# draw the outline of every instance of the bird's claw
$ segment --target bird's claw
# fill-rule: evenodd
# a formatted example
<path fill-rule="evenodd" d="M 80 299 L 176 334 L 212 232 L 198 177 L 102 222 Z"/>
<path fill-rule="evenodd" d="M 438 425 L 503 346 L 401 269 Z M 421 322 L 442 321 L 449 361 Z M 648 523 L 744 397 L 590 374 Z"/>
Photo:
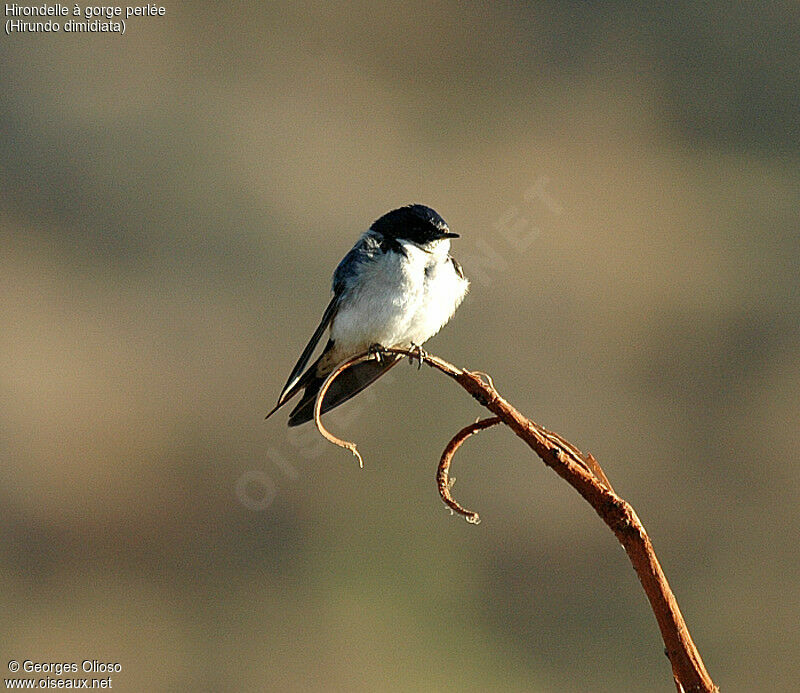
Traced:
<path fill-rule="evenodd" d="M 411 343 L 409 358 L 409 363 L 413 365 L 413 361 L 415 358 L 418 362 L 418 370 L 421 369 L 421 366 L 424 359 L 427 358 L 428 354 L 422 347 L 421 345 Z"/>
<path fill-rule="evenodd" d="M 368 350 L 369 352 L 378 363 L 382 363 L 384 356 L 384 347 L 380 344 L 375 343 L 371 345 Z"/>

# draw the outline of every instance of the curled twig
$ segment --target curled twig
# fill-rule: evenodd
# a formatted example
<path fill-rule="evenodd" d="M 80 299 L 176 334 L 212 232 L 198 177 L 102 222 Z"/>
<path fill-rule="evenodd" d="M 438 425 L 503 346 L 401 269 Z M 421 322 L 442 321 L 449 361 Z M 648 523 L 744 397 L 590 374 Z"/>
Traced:
<path fill-rule="evenodd" d="M 445 504 L 449 506 L 453 511 L 463 516 L 470 524 L 478 524 L 480 520 L 478 513 L 464 508 L 451 496 L 451 487 L 452 483 L 449 478 L 449 470 L 454 454 L 465 440 L 479 431 L 484 430 L 501 422 L 500 418 L 496 416 L 477 421 L 465 427 L 454 436 L 447 445 L 441 457 L 437 470 L 437 483 L 440 495 Z"/>
<path fill-rule="evenodd" d="M 315 401 L 313 421 L 321 435 L 334 444 L 348 450 L 358 459 L 360 468 L 363 468 L 363 459 L 357 448 L 355 443 L 341 439 L 329 432 L 322 423 L 321 418 L 321 408 L 324 397 L 331 385 L 338 375 L 348 368 L 362 362 L 374 357 L 372 353 L 367 351 L 352 358 L 342 363 L 332 372 L 328 376 L 321 386 Z"/>
<path fill-rule="evenodd" d="M 450 364 L 430 355 L 426 352 L 418 348 L 405 349 L 397 348 L 386 348 L 379 351 L 367 350 L 348 359 L 338 365 L 328 376 L 318 391 L 315 402 L 313 419 L 318 432 L 330 442 L 351 452 L 359 461 L 359 465 L 363 469 L 363 459 L 355 443 L 341 439 L 329 432 L 321 420 L 321 408 L 324 397 L 333 382 L 343 371 L 365 361 L 379 357 L 381 353 L 386 354 L 397 354 L 419 359 L 420 364 L 424 362 L 444 372 L 452 377 L 456 377 L 464 372 Z"/>

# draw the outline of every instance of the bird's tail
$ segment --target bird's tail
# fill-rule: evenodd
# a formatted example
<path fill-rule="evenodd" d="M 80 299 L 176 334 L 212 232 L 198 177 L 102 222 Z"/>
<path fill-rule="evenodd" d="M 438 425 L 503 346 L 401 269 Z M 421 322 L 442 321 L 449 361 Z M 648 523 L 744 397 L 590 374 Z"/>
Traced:
<path fill-rule="evenodd" d="M 335 379 L 325 395 L 321 408 L 321 413 L 325 413 L 345 402 L 360 392 L 398 363 L 402 356 L 385 354 L 380 362 L 371 360 L 359 364 L 345 370 Z M 296 426 L 312 420 L 316 398 L 319 391 L 328 374 L 321 376 L 313 375 L 306 384 L 301 400 L 292 411 L 289 418 L 288 426 Z"/>

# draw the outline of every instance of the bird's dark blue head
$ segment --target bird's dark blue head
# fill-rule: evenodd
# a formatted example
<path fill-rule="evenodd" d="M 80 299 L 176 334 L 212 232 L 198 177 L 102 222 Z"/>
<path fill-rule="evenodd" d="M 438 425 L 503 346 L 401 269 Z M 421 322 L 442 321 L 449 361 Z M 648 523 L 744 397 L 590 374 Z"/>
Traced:
<path fill-rule="evenodd" d="M 455 238 L 460 235 L 451 232 L 443 218 L 431 208 L 420 204 L 413 204 L 390 211 L 381 217 L 372 224 L 371 229 L 390 239 L 401 240 L 408 240 L 418 245 L 422 245 L 445 238 Z"/>

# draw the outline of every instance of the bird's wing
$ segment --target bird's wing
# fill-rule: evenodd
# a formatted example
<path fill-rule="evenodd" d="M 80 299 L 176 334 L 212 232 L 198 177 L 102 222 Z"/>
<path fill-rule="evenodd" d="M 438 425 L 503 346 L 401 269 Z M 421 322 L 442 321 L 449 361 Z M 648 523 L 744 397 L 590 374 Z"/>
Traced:
<path fill-rule="evenodd" d="M 336 314 L 341 294 L 336 293 L 333 297 L 324 312 L 319 325 L 301 354 L 280 394 L 275 408 L 267 414 L 267 419 L 298 391 L 303 372 L 307 365 L 320 339 Z"/>
<path fill-rule="evenodd" d="M 321 415 L 337 407 L 350 399 L 370 385 L 400 361 L 403 357 L 399 355 L 385 354 L 380 362 L 372 360 L 358 364 L 340 373 L 330 386 L 321 405 Z M 310 382 L 301 399 L 290 415 L 288 425 L 296 426 L 314 419 L 314 408 L 319 390 L 327 376 L 316 378 Z"/>
<path fill-rule="evenodd" d="M 334 318 L 341 302 L 352 283 L 357 277 L 362 265 L 372 262 L 384 249 L 381 244 L 382 236 L 368 231 L 356 243 L 340 262 L 333 275 L 333 291 L 334 295 L 324 313 L 320 323 L 298 360 L 281 392 L 276 405 L 267 415 L 268 418 L 299 391 L 316 374 L 309 372 L 303 373 L 321 337 Z"/>

